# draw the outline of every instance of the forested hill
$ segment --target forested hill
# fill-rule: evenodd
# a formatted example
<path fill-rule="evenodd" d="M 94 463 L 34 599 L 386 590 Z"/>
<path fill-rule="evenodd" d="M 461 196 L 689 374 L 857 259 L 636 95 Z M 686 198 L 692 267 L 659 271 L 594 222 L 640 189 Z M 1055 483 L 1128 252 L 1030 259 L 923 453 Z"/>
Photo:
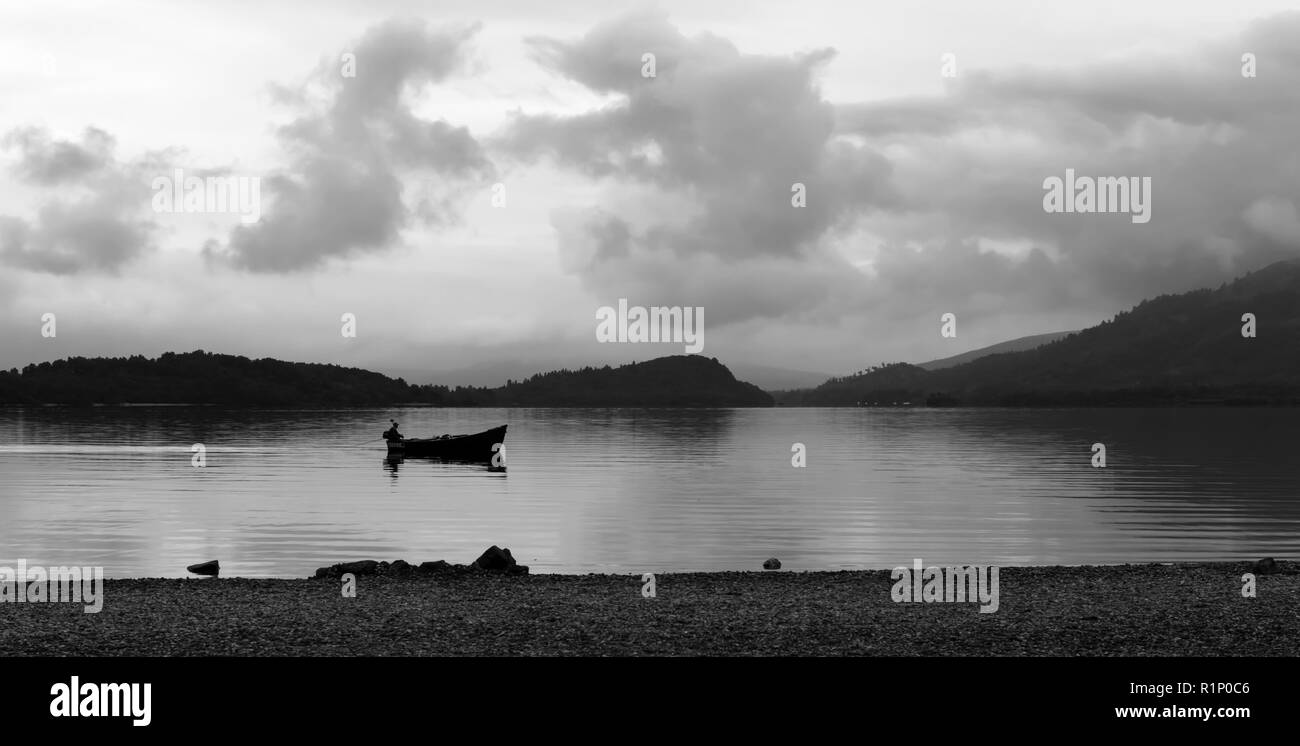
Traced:
<path fill-rule="evenodd" d="M 492 392 L 497 406 L 673 406 L 696 407 L 722 406 L 731 407 L 773 406 L 773 397 L 753 384 L 738 381 L 726 367 L 715 359 L 692 355 L 679 355 L 613 368 L 586 368 L 574 371 L 565 370 L 536 375 L 524 381 L 512 382 Z"/>
<path fill-rule="evenodd" d="M 1108 321 L 1033 350 L 991 355 L 958 366 L 931 371 L 903 363 L 881 367 L 856 376 L 834 379 L 813 390 L 782 395 L 782 403 L 826 406 L 904 402 L 937 405 L 1078 405 L 1218 403 L 1300 403 L 1300 260 L 1276 263 L 1221 287 L 1150 299 Z M 1244 314 L 1255 316 L 1255 338 L 1243 337 Z"/>
<path fill-rule="evenodd" d="M 311 407 L 417 404 L 455 406 L 771 406 L 771 397 L 751 384 L 737 381 L 727 368 L 715 359 L 692 356 L 674 356 L 613 368 L 587 368 L 541 374 L 497 388 L 417 386 L 370 371 L 334 365 L 288 362 L 194 351 L 189 353 L 166 353 L 155 359 L 136 356 L 121 358 L 72 358 L 0 372 L 0 405 L 82 405 L 136 403 Z"/>
<path fill-rule="evenodd" d="M 154 360 L 137 355 L 123 358 L 72 358 L 28 366 L 20 371 L 0 372 L 0 404 L 63 404 L 172 403 L 269 406 L 350 405 L 382 405 L 427 398 L 433 392 L 422 393 L 399 379 L 395 380 L 378 373 L 333 365 L 288 362 L 203 352 L 165 353 Z"/>

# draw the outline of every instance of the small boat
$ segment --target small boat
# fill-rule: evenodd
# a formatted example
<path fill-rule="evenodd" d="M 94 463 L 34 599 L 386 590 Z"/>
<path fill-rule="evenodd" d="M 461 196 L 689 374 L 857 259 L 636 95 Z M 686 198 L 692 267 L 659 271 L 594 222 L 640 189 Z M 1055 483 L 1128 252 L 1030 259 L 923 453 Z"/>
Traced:
<path fill-rule="evenodd" d="M 503 445 L 508 425 L 502 426 L 478 433 L 465 435 L 446 435 L 436 438 L 406 438 L 386 441 L 389 457 L 426 458 L 435 458 L 458 461 L 479 462 L 490 462 L 495 454 Z"/>

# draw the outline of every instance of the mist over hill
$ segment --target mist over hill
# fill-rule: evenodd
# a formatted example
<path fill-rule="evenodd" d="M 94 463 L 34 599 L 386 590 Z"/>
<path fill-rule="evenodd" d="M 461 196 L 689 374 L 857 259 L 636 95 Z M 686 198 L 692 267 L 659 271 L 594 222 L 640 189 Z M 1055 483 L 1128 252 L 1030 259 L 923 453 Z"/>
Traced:
<path fill-rule="evenodd" d="M 920 367 L 926 370 L 935 370 L 951 367 L 978 359 L 989 355 L 1010 352 L 1017 352 L 1036 348 L 1063 338 L 1075 332 L 1063 331 L 1022 337 L 1015 339 L 980 348 L 956 355 L 917 364 Z"/>
<path fill-rule="evenodd" d="M 862 404 L 999 405 L 1064 405 L 1250 403 L 1300 403 L 1300 259 L 1275 263 L 1223 286 L 1150 299 L 1104 323 L 1030 350 L 988 355 L 959 365 L 933 370 L 903 363 L 880 366 L 854 376 L 832 379 L 812 390 L 779 394 L 778 402 L 788 405 L 845 406 Z M 1254 314 L 1255 337 L 1243 336 L 1244 314 Z"/>
<path fill-rule="evenodd" d="M 1027 350 L 980 355 L 971 361 L 930 370 L 905 363 L 878 366 L 855 376 L 832 378 L 813 389 L 777 392 L 774 402 L 790 406 L 854 406 L 859 404 L 998 405 L 1086 405 L 1232 403 L 1300 403 L 1300 259 L 1276 263 L 1220 287 L 1152 298 L 1102 324 Z M 628 365 L 554 370 L 494 387 L 418 385 L 370 371 L 333 365 L 258 359 L 198 351 L 157 357 L 72 358 L 0 372 L 0 405 L 81 405 L 135 403 L 324 407 L 417 404 L 434 406 L 589 407 L 771 407 L 775 397 L 737 378 L 719 360 L 695 355 L 670 356 Z M 1251 314 L 1256 336 L 1242 335 Z"/>

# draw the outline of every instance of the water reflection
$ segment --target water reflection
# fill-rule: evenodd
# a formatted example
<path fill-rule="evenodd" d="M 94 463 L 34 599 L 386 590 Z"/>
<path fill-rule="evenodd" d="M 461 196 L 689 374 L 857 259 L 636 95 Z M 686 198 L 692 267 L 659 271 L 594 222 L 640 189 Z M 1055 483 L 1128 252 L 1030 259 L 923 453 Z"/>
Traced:
<path fill-rule="evenodd" d="M 399 469 L 404 460 L 403 456 L 398 456 L 388 455 L 383 461 L 383 467 L 390 475 L 393 480 L 397 480 Z"/>
<path fill-rule="evenodd" d="M 506 465 L 498 466 L 479 460 L 450 459 L 434 457 L 407 457 L 403 455 L 387 455 L 382 462 L 382 468 L 394 481 L 398 477 L 400 468 L 409 460 L 413 464 L 426 464 L 433 468 L 441 467 L 448 468 L 457 468 L 468 471 L 481 471 L 496 474 L 506 474 L 508 471 Z"/>
<path fill-rule="evenodd" d="M 108 576 L 179 575 L 193 562 L 219 558 L 225 575 L 303 576 L 330 562 L 361 558 L 470 561 L 490 543 L 509 547 L 536 571 L 750 570 L 771 555 L 791 569 L 890 567 L 920 557 L 937 563 L 1020 564 L 1202 560 L 1294 554 L 1300 546 L 1300 464 L 1288 452 L 1300 426 L 1291 409 L 1079 410 L 774 409 L 764 410 L 457 410 L 227 411 L 211 408 L 0 410 L 0 563 L 103 565 Z M 475 432 L 510 423 L 509 477 L 484 465 L 384 457 L 383 443 L 363 443 L 396 418 L 408 433 Z M 1090 468 L 1093 442 L 1107 444 L 1108 468 Z M 807 447 L 807 468 L 792 467 L 790 447 L 798 441 Z M 205 444 L 207 467 L 192 467 L 190 445 Z"/>

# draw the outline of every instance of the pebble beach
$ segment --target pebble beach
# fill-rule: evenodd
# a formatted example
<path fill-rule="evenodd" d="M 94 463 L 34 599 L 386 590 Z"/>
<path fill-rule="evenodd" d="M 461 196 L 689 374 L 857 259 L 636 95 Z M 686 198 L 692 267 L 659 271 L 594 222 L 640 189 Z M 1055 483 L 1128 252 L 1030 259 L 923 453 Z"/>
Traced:
<path fill-rule="evenodd" d="M 427 577 L 357 577 L 355 597 L 343 597 L 339 579 L 253 579 L 225 578 L 105 580 L 103 610 L 89 615 L 76 603 L 0 603 L 0 656 L 1059 656 L 1296 656 L 1300 650 L 1300 567 L 1286 561 L 1256 578 L 1255 598 L 1242 597 L 1243 574 L 1252 571 L 1252 562 L 1195 564 L 1000 568 L 1000 601 L 996 613 L 980 613 L 978 603 L 895 603 L 889 571 L 664 573 L 656 576 L 654 597 L 644 597 L 641 575 L 509 575 L 476 571 Z"/>

